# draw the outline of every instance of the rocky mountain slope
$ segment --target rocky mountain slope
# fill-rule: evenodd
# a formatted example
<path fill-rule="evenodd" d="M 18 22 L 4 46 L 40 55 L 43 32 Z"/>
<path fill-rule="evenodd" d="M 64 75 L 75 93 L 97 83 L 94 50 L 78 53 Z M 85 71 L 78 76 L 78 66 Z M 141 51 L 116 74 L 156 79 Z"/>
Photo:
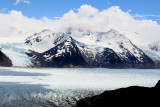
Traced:
<path fill-rule="evenodd" d="M 106 91 L 103 93 L 99 95 L 91 97 L 86 98 L 79 101 L 78 101 L 76 106 L 74 107 L 107 107 L 108 105 L 117 106 L 123 106 L 127 107 L 131 105 L 130 104 L 133 106 L 149 106 L 147 105 L 157 106 L 159 103 L 157 98 L 159 97 L 160 93 L 159 88 L 160 90 L 160 81 L 159 81 L 156 86 L 151 88 L 145 87 L 133 86 L 110 91 Z"/>
<path fill-rule="evenodd" d="M 106 32 L 97 32 L 85 31 L 69 29 L 66 32 L 62 33 L 51 33 L 50 31 L 46 30 L 45 30 L 26 39 L 25 44 L 31 51 L 27 53 L 31 58 L 32 56 L 32 62 L 34 66 L 45 67 L 97 67 L 118 68 L 150 68 L 155 65 L 154 64 L 154 63 L 151 58 L 150 58 L 140 49 L 136 46 L 128 39 L 124 36 L 118 32 L 112 29 L 110 31 Z"/>
<path fill-rule="evenodd" d="M 3 66 L 8 67 L 12 66 L 12 63 L 10 59 L 3 53 L 2 52 L 0 49 L 0 66 Z"/>

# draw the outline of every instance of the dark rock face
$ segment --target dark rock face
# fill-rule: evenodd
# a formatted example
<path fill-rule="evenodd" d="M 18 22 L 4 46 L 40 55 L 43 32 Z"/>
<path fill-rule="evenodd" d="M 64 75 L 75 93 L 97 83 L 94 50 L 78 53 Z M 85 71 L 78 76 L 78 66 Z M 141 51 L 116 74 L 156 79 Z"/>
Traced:
<path fill-rule="evenodd" d="M 5 54 L 0 51 L 0 66 L 9 67 L 13 66 L 12 65 L 12 62 L 11 61 Z"/>
<path fill-rule="evenodd" d="M 109 67 L 107 68 L 117 67 L 117 68 L 121 66 L 122 66 L 123 62 L 120 58 L 112 49 L 106 48 L 105 48 L 103 52 L 102 52 L 100 56 L 100 54 L 96 54 L 96 57 L 95 57 L 97 61 L 97 63 L 94 63 L 98 65 L 96 66 L 103 67 Z"/>
<path fill-rule="evenodd" d="M 101 94 L 96 96 L 83 99 L 77 102 L 77 103 L 76 107 L 101 107 L 116 106 L 120 107 L 127 106 L 127 107 L 134 106 L 136 107 L 141 106 L 149 106 L 147 105 L 155 106 L 159 105 L 159 103 L 158 99 L 160 95 L 160 80 L 155 87 L 151 88 L 135 86 L 127 87 L 129 88 L 123 88 L 111 91 L 105 91 L 105 92 Z"/>

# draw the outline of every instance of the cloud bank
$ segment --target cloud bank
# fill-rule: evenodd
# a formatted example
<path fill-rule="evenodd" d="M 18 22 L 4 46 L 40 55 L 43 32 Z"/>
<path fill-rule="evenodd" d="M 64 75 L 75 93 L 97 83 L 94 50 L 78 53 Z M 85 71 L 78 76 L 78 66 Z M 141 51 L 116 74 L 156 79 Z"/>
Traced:
<path fill-rule="evenodd" d="M 38 32 L 44 29 L 50 29 L 56 32 L 62 31 L 68 27 L 73 27 L 83 29 L 87 29 L 93 31 L 100 31 L 105 32 L 109 30 L 109 29 L 113 29 L 124 32 L 134 32 L 138 33 L 141 37 L 147 39 L 145 40 L 155 41 L 160 40 L 159 36 L 160 34 L 160 26 L 157 22 L 150 20 L 138 20 L 134 18 L 135 17 L 128 13 L 130 12 L 123 12 L 118 6 L 114 6 L 102 11 L 100 11 L 97 9 L 89 5 L 83 5 L 76 11 L 71 10 L 65 14 L 61 17 L 56 17 L 53 19 L 49 19 L 46 17 L 44 17 L 40 19 L 30 18 L 26 16 L 23 15 L 22 12 L 13 10 L 8 13 L 9 14 L 0 13 L 0 42 L 10 42 L 11 40 L 16 41 L 20 41 L 24 39 L 24 38 L 28 36 L 27 32 L 33 33 Z"/>

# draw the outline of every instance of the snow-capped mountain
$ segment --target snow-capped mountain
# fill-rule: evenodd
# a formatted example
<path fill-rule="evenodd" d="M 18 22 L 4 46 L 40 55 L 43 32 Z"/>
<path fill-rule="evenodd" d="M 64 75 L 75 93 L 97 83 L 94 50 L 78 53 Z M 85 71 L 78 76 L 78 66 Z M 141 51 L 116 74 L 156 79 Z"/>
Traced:
<path fill-rule="evenodd" d="M 42 53 L 39 53 L 35 54 L 34 52 L 27 55 L 32 56 L 33 56 L 34 62 L 35 65 L 45 67 L 47 66 L 52 67 L 59 67 L 72 66 L 72 64 L 75 66 L 84 66 L 88 63 L 85 62 L 85 60 L 80 52 L 80 51 L 72 37 L 68 37 L 68 38 L 54 47 L 50 49 L 49 50 Z"/>
<path fill-rule="evenodd" d="M 96 32 L 89 30 L 77 29 L 70 27 L 65 30 L 61 32 L 54 32 L 50 30 L 46 29 L 38 33 L 35 33 L 29 37 L 25 39 L 25 41 L 21 43 L 15 43 L 1 44 L 2 51 L 12 62 L 13 66 L 17 66 L 26 67 L 30 66 L 41 67 L 98 67 L 119 68 L 151 68 L 155 67 L 155 62 L 151 59 L 153 59 L 153 53 L 156 54 L 148 48 L 143 48 L 140 38 L 137 33 L 120 33 L 117 31 L 112 29 L 106 32 Z M 132 42 L 133 35 L 136 35 Z M 138 42 L 136 42 L 136 38 L 139 38 Z"/>
<path fill-rule="evenodd" d="M 128 51 L 135 56 L 141 60 L 140 58 L 140 54 L 142 54 L 135 45 L 133 45 L 131 41 L 124 36 L 118 32 L 112 29 L 107 32 L 99 32 L 88 34 L 88 36 L 86 36 L 83 38 L 79 39 L 79 41 L 84 42 L 86 44 L 99 46 L 112 49 L 113 50 L 120 56 L 123 57 L 125 57 L 127 51 Z M 86 41 L 90 40 L 92 41 L 88 42 Z"/>
<path fill-rule="evenodd" d="M 112 29 L 107 32 L 92 32 L 87 30 L 85 31 L 81 30 L 77 30 L 69 28 L 66 32 L 60 33 L 53 33 L 48 30 L 43 31 L 39 33 L 37 33 L 26 39 L 25 44 L 28 47 L 30 47 L 31 52 L 27 54 L 31 57 L 32 57 L 32 63 L 36 66 L 47 67 L 69 67 L 73 66 L 80 67 L 108 67 L 112 68 L 118 67 L 116 68 L 132 67 L 143 68 L 150 67 L 154 65 L 154 63 L 142 50 L 137 47 L 128 39 L 124 36 L 118 32 Z"/>
<path fill-rule="evenodd" d="M 67 36 L 66 34 L 61 32 L 57 33 L 53 33 L 53 32 L 47 29 L 39 33 L 36 33 L 29 37 L 25 40 L 25 44 L 26 48 L 27 48 L 34 51 L 41 53 L 46 51 L 52 48 L 53 47 L 55 47 L 58 43 L 62 42 Z M 62 39 L 63 37 L 64 39 Z"/>

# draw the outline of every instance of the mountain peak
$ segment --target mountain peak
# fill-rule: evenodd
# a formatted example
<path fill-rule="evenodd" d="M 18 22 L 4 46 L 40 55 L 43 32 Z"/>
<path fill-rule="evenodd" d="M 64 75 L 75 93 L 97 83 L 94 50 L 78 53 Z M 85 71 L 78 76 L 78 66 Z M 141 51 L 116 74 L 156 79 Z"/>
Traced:
<path fill-rule="evenodd" d="M 116 38 L 114 37 L 125 37 L 117 31 L 113 29 L 110 29 L 107 33 L 108 36 Z"/>
<path fill-rule="evenodd" d="M 98 32 L 97 35 L 97 41 L 107 41 L 105 42 L 112 40 L 121 40 L 121 39 L 125 40 L 126 38 L 121 34 L 117 31 L 113 29 L 112 29 L 107 32 Z"/>
<path fill-rule="evenodd" d="M 111 29 L 107 32 L 119 32 L 114 29 Z"/>

